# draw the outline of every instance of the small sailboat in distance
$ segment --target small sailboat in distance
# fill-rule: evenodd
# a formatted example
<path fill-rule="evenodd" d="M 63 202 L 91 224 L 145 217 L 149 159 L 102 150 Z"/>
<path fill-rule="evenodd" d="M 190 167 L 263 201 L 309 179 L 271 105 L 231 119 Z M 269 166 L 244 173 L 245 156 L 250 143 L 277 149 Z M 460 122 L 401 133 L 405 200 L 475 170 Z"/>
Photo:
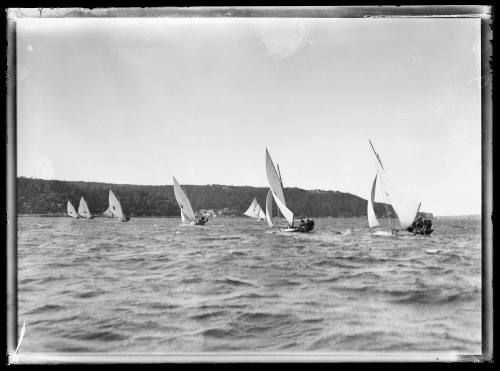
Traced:
<path fill-rule="evenodd" d="M 390 180 L 388 173 L 384 167 L 380 158 L 371 141 L 369 142 L 376 158 L 377 170 L 377 174 L 373 182 L 370 198 L 367 211 L 369 225 L 371 229 L 380 225 L 374 213 L 374 203 L 376 186 L 378 178 L 382 190 L 387 200 L 386 205 L 390 204 L 396 213 L 399 226 L 399 228 L 391 227 L 392 234 L 396 234 L 401 230 L 411 232 L 415 234 L 428 234 L 432 233 L 432 222 L 429 220 L 415 228 L 415 223 L 421 204 L 420 202 L 410 201 L 394 188 Z M 385 210 L 389 215 L 389 209 Z"/>
<path fill-rule="evenodd" d="M 314 221 L 309 219 L 305 220 L 301 220 L 300 224 L 297 226 L 294 225 L 294 216 L 292 211 L 287 208 L 285 200 L 281 178 L 273 162 L 266 147 L 266 171 L 271 194 L 281 212 L 288 222 L 288 228 L 283 229 L 284 232 L 310 232 L 314 227 Z M 266 208 L 267 210 L 268 203 L 266 199 Z"/>
<path fill-rule="evenodd" d="M 255 198 L 254 198 L 250 206 L 249 207 L 243 214 L 256 220 L 257 221 L 261 221 L 265 219 L 266 219 L 266 215 Z"/>
<path fill-rule="evenodd" d="M 71 202 L 68 199 L 67 205 L 67 209 L 68 215 L 72 217 L 73 218 L 78 219 L 79 217 L 79 216 Z"/>
<path fill-rule="evenodd" d="M 208 222 L 208 217 L 204 215 L 197 218 L 195 215 L 189 200 L 186 194 L 174 176 L 173 179 L 174 194 L 177 202 L 178 202 L 180 209 L 182 222 L 183 224 L 198 225 L 203 225 Z"/>
<path fill-rule="evenodd" d="M 85 200 L 82 196 L 80 200 L 78 212 L 78 214 L 82 217 L 86 219 L 92 219 L 93 217 L 93 215 L 91 214 L 87 204 Z"/>
<path fill-rule="evenodd" d="M 102 213 L 105 215 L 111 217 L 116 217 L 118 221 L 127 222 L 130 218 L 125 216 L 125 215 L 122 210 L 122 208 L 120 202 L 110 188 L 109 193 L 109 207 Z"/>

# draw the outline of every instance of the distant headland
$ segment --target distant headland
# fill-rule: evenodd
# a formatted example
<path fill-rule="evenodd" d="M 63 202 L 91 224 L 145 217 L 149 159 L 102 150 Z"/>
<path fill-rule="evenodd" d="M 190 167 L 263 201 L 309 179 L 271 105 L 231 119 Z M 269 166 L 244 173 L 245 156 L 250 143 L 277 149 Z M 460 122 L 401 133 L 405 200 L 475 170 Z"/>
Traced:
<path fill-rule="evenodd" d="M 133 217 L 171 217 L 179 215 L 179 208 L 175 199 L 172 185 L 138 185 L 75 181 L 48 180 L 22 177 L 17 177 L 17 209 L 18 215 L 31 214 L 57 216 L 66 214 L 66 204 L 68 200 L 76 204 L 83 195 L 91 212 L 97 216 L 108 208 L 108 193 L 111 188 L 119 199 L 125 212 Z M 254 198 L 264 207 L 268 188 L 264 187 L 238 186 L 212 185 L 183 185 L 189 195 L 193 208 L 198 211 L 212 213 L 217 216 L 242 216 Z M 307 190 L 296 188 L 285 188 L 286 202 L 297 214 L 312 217 L 366 217 L 367 200 L 352 194 L 337 191 Z M 384 203 L 375 203 L 375 212 L 378 217 L 387 217 Z M 388 205 L 388 210 L 392 213 L 392 208 Z"/>

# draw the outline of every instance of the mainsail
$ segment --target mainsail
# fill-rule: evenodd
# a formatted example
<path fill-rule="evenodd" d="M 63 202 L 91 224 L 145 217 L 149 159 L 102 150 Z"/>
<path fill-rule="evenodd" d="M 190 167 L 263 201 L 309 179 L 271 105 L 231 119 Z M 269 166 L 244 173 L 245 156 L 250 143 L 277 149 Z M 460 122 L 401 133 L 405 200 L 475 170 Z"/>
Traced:
<path fill-rule="evenodd" d="M 266 216 L 257 201 L 255 197 L 248 209 L 244 212 L 244 215 L 248 216 L 255 219 L 261 219 L 266 218 Z"/>
<path fill-rule="evenodd" d="M 111 210 L 111 206 L 109 206 L 103 213 L 104 216 L 112 218 L 113 216 L 114 218 L 113 212 Z"/>
<path fill-rule="evenodd" d="M 175 197 L 178 203 L 181 210 L 181 216 L 182 222 L 193 223 L 197 220 L 196 219 L 192 208 L 190 202 L 185 193 L 178 182 L 175 177 L 173 177 L 174 191 Z"/>
<path fill-rule="evenodd" d="M 108 210 L 113 214 L 111 215 L 118 218 L 118 220 L 122 220 L 123 218 L 123 213 L 121 205 L 118 199 L 112 191 L 110 188 L 109 195 L 109 206 Z"/>
<path fill-rule="evenodd" d="M 370 144 L 377 159 L 378 171 L 382 188 L 387 198 L 395 211 L 402 229 L 405 229 L 412 225 L 421 203 L 410 201 L 393 186 L 387 172 L 383 166 L 379 155 L 375 150 L 373 145 L 370 140 Z"/>
<path fill-rule="evenodd" d="M 281 180 L 279 175 L 275 167 L 267 149 L 266 150 L 266 171 L 268 180 L 273 197 L 279 208 L 289 224 L 289 226 L 293 226 L 293 212 L 289 210 L 286 206 Z"/>
<path fill-rule="evenodd" d="M 369 227 L 372 228 L 379 226 L 379 223 L 376 217 L 374 210 L 374 205 L 375 193 L 376 187 L 377 175 L 376 175 L 373 182 L 371 192 L 370 199 L 368 200 L 367 207 L 367 211 Z"/>
<path fill-rule="evenodd" d="M 78 218 L 79 217 L 74 207 L 70 201 L 68 199 L 67 206 L 67 211 L 70 216 L 74 218 Z"/>
<path fill-rule="evenodd" d="M 271 189 L 270 188 L 266 197 L 266 217 L 268 225 L 272 228 L 273 227 L 272 218 L 272 200 L 273 198 Z"/>
<path fill-rule="evenodd" d="M 78 214 L 85 218 L 90 219 L 92 215 L 91 214 L 86 202 L 82 196 L 80 200 L 78 212 Z"/>

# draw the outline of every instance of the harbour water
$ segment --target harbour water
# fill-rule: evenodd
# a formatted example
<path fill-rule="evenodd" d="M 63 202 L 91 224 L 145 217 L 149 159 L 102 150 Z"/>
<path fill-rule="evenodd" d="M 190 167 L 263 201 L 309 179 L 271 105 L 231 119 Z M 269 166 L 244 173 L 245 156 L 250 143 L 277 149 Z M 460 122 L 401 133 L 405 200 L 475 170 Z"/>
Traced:
<path fill-rule="evenodd" d="M 217 352 L 409 352 L 430 351 L 481 354 L 481 220 L 436 219 L 433 224 L 435 231 L 431 236 L 378 237 L 371 234 L 365 218 L 353 219 L 319 218 L 313 233 L 285 235 L 273 232 L 263 223 L 246 218 L 211 218 L 206 226 L 181 227 L 179 218 L 134 218 L 126 224 L 109 219 L 77 220 L 66 217 L 18 217 L 18 324 L 26 323 L 26 333 L 19 352 L 103 352 L 126 353 Z"/>

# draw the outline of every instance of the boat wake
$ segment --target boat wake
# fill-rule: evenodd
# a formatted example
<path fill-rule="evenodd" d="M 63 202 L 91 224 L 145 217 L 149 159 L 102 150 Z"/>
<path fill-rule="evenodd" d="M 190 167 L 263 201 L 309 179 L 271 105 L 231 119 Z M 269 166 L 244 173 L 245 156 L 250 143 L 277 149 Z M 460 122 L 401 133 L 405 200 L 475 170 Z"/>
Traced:
<path fill-rule="evenodd" d="M 373 236 L 388 237 L 396 237 L 391 233 L 393 232 L 387 231 L 376 231 L 372 233 Z"/>

